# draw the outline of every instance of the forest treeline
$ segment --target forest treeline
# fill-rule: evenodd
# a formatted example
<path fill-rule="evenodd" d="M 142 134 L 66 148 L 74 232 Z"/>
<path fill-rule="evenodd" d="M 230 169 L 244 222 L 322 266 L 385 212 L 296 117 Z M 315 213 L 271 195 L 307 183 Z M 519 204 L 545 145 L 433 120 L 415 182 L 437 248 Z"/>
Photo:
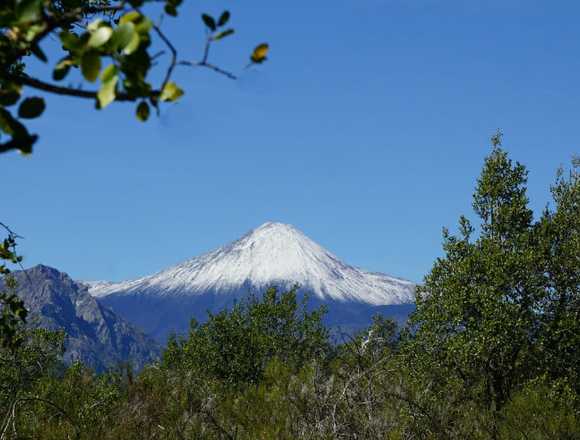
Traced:
<path fill-rule="evenodd" d="M 398 329 L 394 322 L 378 315 L 366 330 L 336 343 L 322 323 L 324 309 L 311 310 L 295 290 L 281 292 L 272 287 L 260 297 L 251 297 L 222 312 L 210 315 L 205 323 L 192 322 L 189 336 L 170 338 L 160 361 L 134 374 L 128 366 L 98 375 L 79 363 L 66 367 L 60 362 L 65 337 L 57 332 L 27 329 L 21 318 L 25 314 L 7 290 L 1 324 L 3 347 L 0 353 L 0 439 L 335 439 L 580 439 L 580 314 L 580 189 L 577 159 L 567 171 L 561 170 L 551 189 L 553 203 L 535 217 L 526 196 L 527 172 L 523 165 L 512 162 L 496 137 L 477 183 L 473 199 L 476 224 L 461 216 L 456 234 L 443 230 L 443 256 L 437 259 L 417 292 L 417 307 L 406 326 Z M 10 258 L 11 242 L 5 242 L 3 257 Z"/>

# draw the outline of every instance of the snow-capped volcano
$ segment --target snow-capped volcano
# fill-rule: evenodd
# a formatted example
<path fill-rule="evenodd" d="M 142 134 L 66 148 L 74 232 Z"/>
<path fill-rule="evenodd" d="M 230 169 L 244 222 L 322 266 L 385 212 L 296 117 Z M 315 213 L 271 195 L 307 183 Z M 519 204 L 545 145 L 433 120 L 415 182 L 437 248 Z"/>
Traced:
<path fill-rule="evenodd" d="M 238 240 L 213 251 L 152 275 L 130 281 L 116 283 L 100 282 L 86 282 L 90 294 L 128 320 L 163 342 L 169 334 L 186 332 L 191 318 L 204 322 L 208 312 L 217 312 L 250 293 L 260 295 L 270 286 L 286 289 L 298 285 L 301 293 L 308 293 L 311 299 L 309 305 L 313 307 L 323 304 L 327 309 L 326 321 L 328 325 L 354 330 L 368 325 L 373 314 L 380 313 L 403 321 L 413 308 L 415 285 L 411 282 L 381 274 L 368 272 L 346 264 L 290 225 L 269 222 L 248 233 Z"/>
<path fill-rule="evenodd" d="M 258 289 L 274 285 L 288 287 L 296 284 L 322 300 L 352 301 L 375 305 L 384 305 L 410 303 L 414 301 L 414 283 L 382 274 L 369 272 L 347 265 L 291 225 L 269 222 L 246 234 L 240 239 L 206 254 L 192 259 L 151 276 L 119 283 L 88 283 L 92 296 L 101 297 L 113 294 L 138 294 L 168 296 L 183 296 L 198 295 L 210 292 L 217 294 L 229 294 L 246 286 Z"/>

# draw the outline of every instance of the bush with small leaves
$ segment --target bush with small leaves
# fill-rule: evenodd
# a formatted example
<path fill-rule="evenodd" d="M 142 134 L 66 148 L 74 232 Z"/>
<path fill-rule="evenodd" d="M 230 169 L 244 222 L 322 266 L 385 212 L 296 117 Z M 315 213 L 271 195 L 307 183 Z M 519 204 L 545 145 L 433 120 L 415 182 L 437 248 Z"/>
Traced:
<path fill-rule="evenodd" d="M 200 325 L 193 322 L 189 338 L 179 344 L 172 340 L 171 348 L 165 356 L 165 363 L 174 364 L 176 359 L 180 360 L 181 367 L 195 370 L 233 385 L 259 382 L 269 361 L 277 356 L 290 366 L 299 368 L 311 359 L 324 357 L 329 349 L 328 331 L 322 323 L 323 309 L 308 311 L 306 297 L 302 302 L 298 302 L 296 289 L 281 293 L 275 288 L 269 288 L 261 299 L 252 296 L 237 303 L 230 309 L 216 314 L 210 314 L 207 322 Z"/>

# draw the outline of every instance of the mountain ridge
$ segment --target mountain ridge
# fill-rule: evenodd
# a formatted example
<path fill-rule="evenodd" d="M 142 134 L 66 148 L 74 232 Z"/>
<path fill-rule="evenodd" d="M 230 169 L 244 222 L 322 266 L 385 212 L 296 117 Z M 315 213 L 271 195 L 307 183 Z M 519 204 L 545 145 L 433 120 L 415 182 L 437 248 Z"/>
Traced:
<path fill-rule="evenodd" d="M 368 325 L 373 314 L 379 313 L 404 321 L 414 304 L 415 283 L 376 272 L 369 272 L 344 263 L 337 257 L 313 241 L 293 226 L 281 223 L 267 222 L 231 243 L 146 277 L 115 283 L 101 281 L 87 283 L 90 294 L 122 316 L 162 342 L 172 333 L 186 333 L 191 317 L 202 323 L 207 317 L 207 312 L 216 312 L 251 294 L 259 295 L 269 287 L 287 290 L 298 285 L 300 295 L 309 294 L 311 306 L 324 305 L 328 310 L 326 321 L 331 325 L 352 328 L 360 328 Z"/>
<path fill-rule="evenodd" d="M 79 360 L 98 371 L 102 371 L 129 361 L 135 369 L 139 369 L 159 356 L 160 348 L 156 343 L 89 294 L 86 286 L 73 280 L 65 273 L 49 266 L 40 264 L 28 269 L 11 273 L 17 282 L 16 293 L 24 302 L 29 312 L 28 323 L 31 327 L 40 327 L 52 330 L 65 330 L 65 346 L 64 361 L 70 363 Z"/>
<path fill-rule="evenodd" d="M 90 294 L 98 298 L 114 294 L 148 293 L 177 296 L 211 292 L 226 294 L 246 284 L 259 288 L 264 288 L 274 284 L 288 288 L 296 284 L 311 291 L 317 298 L 338 301 L 352 301 L 378 305 L 406 304 L 414 300 L 414 283 L 378 272 L 370 272 L 344 263 L 337 257 L 313 241 L 293 226 L 276 222 L 268 222 L 245 234 L 240 239 L 152 275 L 133 280 L 114 283 L 104 281 L 88 282 Z"/>

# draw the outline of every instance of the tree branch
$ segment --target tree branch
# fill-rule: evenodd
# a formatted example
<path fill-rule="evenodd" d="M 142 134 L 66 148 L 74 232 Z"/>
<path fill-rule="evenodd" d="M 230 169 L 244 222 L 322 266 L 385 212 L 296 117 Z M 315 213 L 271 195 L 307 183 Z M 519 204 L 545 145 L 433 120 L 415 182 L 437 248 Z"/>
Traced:
<path fill-rule="evenodd" d="M 237 78 L 235 75 L 212 64 L 206 62 L 204 63 L 199 63 L 198 66 L 207 68 L 223 75 L 233 80 L 236 80 Z"/>
<path fill-rule="evenodd" d="M 206 40 L 205 48 L 204 49 L 204 54 L 201 63 L 206 63 L 209 56 L 209 53 L 211 41 L 211 37 L 209 35 Z"/>
<path fill-rule="evenodd" d="M 237 76 L 232 73 L 212 64 L 203 61 L 199 62 L 181 61 L 176 64 L 179 65 L 193 67 L 202 67 L 207 68 L 223 75 L 233 80 L 237 80 Z"/>
<path fill-rule="evenodd" d="M 110 6 L 92 6 L 74 9 L 59 16 L 53 15 L 45 18 L 46 28 L 38 34 L 28 46 L 17 51 L 19 56 L 25 55 L 31 47 L 38 44 L 48 35 L 55 30 L 75 22 L 84 15 L 125 10 L 126 2 L 122 0 L 119 4 Z M 159 90 L 153 90 L 149 96 L 154 98 L 159 96 L 171 78 L 176 65 L 185 65 L 193 67 L 204 67 L 234 80 L 238 78 L 235 75 L 213 64 L 207 62 L 212 37 L 207 38 L 203 56 L 200 62 L 177 61 L 178 51 L 158 26 L 154 24 L 153 28 L 155 32 L 167 47 L 171 54 L 171 60 Z M 58 95 L 95 100 L 98 96 L 98 90 L 86 90 L 62 86 L 31 77 L 23 73 L 17 74 L 3 71 L 2 76 L 6 79 L 15 83 Z M 117 91 L 114 101 L 125 102 L 134 102 L 145 97 L 139 96 L 134 96 L 122 91 Z M 10 143 L 0 144 L 0 152 L 18 147 Z M 153 60 L 164 52 L 153 55 Z M 139 9 L 134 9 L 144 16 Z"/>
<path fill-rule="evenodd" d="M 173 45 L 157 25 L 154 25 L 153 28 L 157 34 L 169 49 L 171 53 L 171 62 L 167 70 L 165 77 L 161 86 L 159 90 L 163 90 L 171 77 L 173 71 L 177 63 L 177 51 Z"/>
<path fill-rule="evenodd" d="M 47 92 L 59 95 L 90 99 L 96 99 L 98 92 L 59 86 L 59 85 L 48 83 L 38 79 L 23 74 L 19 75 L 7 74 L 4 76 L 9 80 L 19 84 Z M 134 102 L 141 97 L 134 97 L 122 92 L 117 92 L 115 99 L 116 101 L 127 102 Z M 159 91 L 152 91 L 153 95 L 159 94 Z"/>

